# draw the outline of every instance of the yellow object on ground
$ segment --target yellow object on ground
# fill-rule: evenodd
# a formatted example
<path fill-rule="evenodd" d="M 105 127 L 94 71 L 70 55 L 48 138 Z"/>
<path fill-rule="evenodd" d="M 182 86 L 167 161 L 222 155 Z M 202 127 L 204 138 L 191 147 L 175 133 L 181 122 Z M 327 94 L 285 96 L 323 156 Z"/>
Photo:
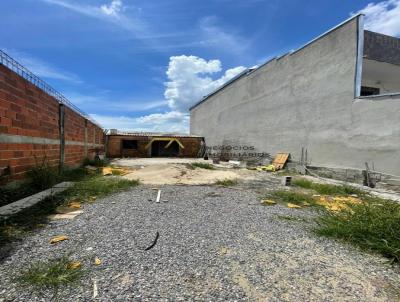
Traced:
<path fill-rule="evenodd" d="M 69 203 L 68 207 L 74 209 L 80 209 L 81 207 L 81 203 L 78 201 L 73 201 Z"/>
<path fill-rule="evenodd" d="M 276 170 L 274 165 L 270 165 L 266 166 L 259 166 L 255 168 L 258 171 L 263 171 L 274 172 Z"/>
<path fill-rule="evenodd" d="M 289 203 L 287 205 L 288 208 L 293 208 L 298 209 L 302 207 L 300 206 L 295 204 Z"/>
<path fill-rule="evenodd" d="M 68 236 L 62 235 L 61 236 L 57 236 L 52 238 L 50 241 L 51 244 L 57 243 L 61 241 L 67 240 L 69 239 Z"/>
<path fill-rule="evenodd" d="M 265 170 L 269 172 L 272 172 L 276 171 L 276 170 L 275 166 L 271 164 L 271 165 L 266 166 Z"/>
<path fill-rule="evenodd" d="M 113 174 L 112 172 L 112 168 L 110 167 L 103 167 L 102 172 L 103 176 L 111 175 Z"/>
<path fill-rule="evenodd" d="M 80 263 L 82 262 L 76 261 L 72 261 L 74 262 L 70 262 L 67 266 L 68 269 L 76 269 L 80 268 L 82 264 Z"/>
<path fill-rule="evenodd" d="M 323 206 L 327 209 L 331 211 L 340 211 L 344 209 L 349 209 L 348 205 L 351 204 L 361 204 L 362 200 L 358 198 L 350 196 L 330 197 L 332 196 L 317 196 L 315 199 L 317 204 Z"/>
<path fill-rule="evenodd" d="M 229 249 L 226 247 L 222 247 L 218 252 L 219 255 L 222 256 L 227 255 L 229 253 Z"/>
<path fill-rule="evenodd" d="M 277 203 L 275 201 L 266 199 L 267 200 L 262 200 L 261 203 L 265 205 L 274 205 Z"/>
<path fill-rule="evenodd" d="M 94 261 L 95 266 L 96 265 L 100 265 L 102 262 L 97 256 Z"/>
<path fill-rule="evenodd" d="M 275 168 L 277 170 L 282 170 L 285 165 L 287 161 L 290 157 L 290 153 L 278 153 L 275 158 L 272 164 Z"/>

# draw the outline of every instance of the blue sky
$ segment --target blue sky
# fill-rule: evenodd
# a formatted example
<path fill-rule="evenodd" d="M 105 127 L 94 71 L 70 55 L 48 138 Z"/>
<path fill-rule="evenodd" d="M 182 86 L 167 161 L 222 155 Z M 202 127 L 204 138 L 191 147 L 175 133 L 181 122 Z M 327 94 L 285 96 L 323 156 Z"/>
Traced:
<path fill-rule="evenodd" d="M 242 70 L 262 63 L 270 58 L 296 48 L 360 11 L 365 12 L 367 28 L 392 35 L 400 36 L 400 0 L 392 0 L 377 2 L 356 0 L 348 1 L 266 0 L 155 0 L 151 1 L 137 0 L 3 0 L 0 12 L 0 47 L 64 94 L 75 104 L 93 117 L 106 128 L 115 128 L 130 130 L 188 132 L 188 108 L 202 97 Z"/>

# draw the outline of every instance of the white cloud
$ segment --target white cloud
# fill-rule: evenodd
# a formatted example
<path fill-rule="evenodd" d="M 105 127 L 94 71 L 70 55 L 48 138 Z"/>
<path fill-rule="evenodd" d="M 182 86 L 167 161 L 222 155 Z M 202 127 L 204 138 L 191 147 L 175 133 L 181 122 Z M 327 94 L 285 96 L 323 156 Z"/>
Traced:
<path fill-rule="evenodd" d="M 238 32 L 232 32 L 232 30 L 222 27 L 217 24 L 218 19 L 214 16 L 210 16 L 202 19 L 200 23 L 200 34 L 204 44 L 209 48 L 213 48 L 219 50 L 235 55 L 240 56 L 246 53 L 251 45 L 251 41 L 242 37 Z"/>
<path fill-rule="evenodd" d="M 108 116 L 95 114 L 91 114 L 92 117 L 107 129 L 118 129 L 124 131 L 139 131 L 158 132 L 181 133 L 188 133 L 189 125 L 189 115 L 184 113 L 173 111 L 159 114 L 158 113 L 140 117 L 137 118 L 124 116 Z"/>
<path fill-rule="evenodd" d="M 118 16 L 118 14 L 122 11 L 123 7 L 122 1 L 120 0 L 114 0 L 108 5 L 103 5 L 100 7 L 101 11 L 107 15 L 112 16 Z"/>
<path fill-rule="evenodd" d="M 227 70 L 223 76 L 218 79 L 214 80 L 210 75 L 221 71 L 221 62 L 218 60 L 211 60 L 207 61 L 201 58 L 194 56 L 174 56 L 170 58 L 169 66 L 167 71 L 168 81 L 166 84 L 166 89 L 164 95 L 168 102 L 170 109 L 185 112 L 193 105 L 197 102 L 204 96 L 208 94 L 223 84 L 227 81 L 246 69 L 245 67 L 241 66 Z"/>
<path fill-rule="evenodd" d="M 202 97 L 216 89 L 235 76 L 247 68 L 241 66 L 226 70 L 222 76 L 214 80 L 210 75 L 221 72 L 222 69 L 220 60 L 207 60 L 194 56 L 183 56 L 174 56 L 170 58 L 169 66 L 167 72 L 168 81 L 166 84 L 165 96 L 166 100 L 160 104 L 164 105 L 167 100 L 170 111 L 162 113 L 155 113 L 138 117 L 116 116 L 108 116 L 92 114 L 91 116 L 106 128 L 115 128 L 127 131 L 142 131 L 165 132 L 188 133 L 189 129 L 189 117 L 188 108 L 198 102 Z M 137 106 L 137 103 L 133 103 L 126 108 Z M 111 102 L 108 106 L 113 107 Z M 158 101 L 153 104 L 157 105 Z"/>
<path fill-rule="evenodd" d="M 145 24 L 136 18 L 129 18 L 123 13 L 127 7 L 123 5 L 122 0 L 112 0 L 108 5 L 106 4 L 100 6 L 88 5 L 73 1 L 67 0 L 40 0 L 50 4 L 56 5 L 75 12 L 80 14 L 110 22 L 122 28 L 140 36 L 141 35 L 148 35 L 149 33 L 147 29 Z"/>
<path fill-rule="evenodd" d="M 43 78 L 60 80 L 76 84 L 80 84 L 83 83 L 78 76 L 74 74 L 57 68 L 40 59 L 34 57 L 26 53 L 14 50 L 7 49 L 4 51 L 16 60 L 16 61 L 20 63 L 33 73 L 38 76 Z"/>
<path fill-rule="evenodd" d="M 400 0 L 389 0 L 376 3 L 370 3 L 364 8 L 357 13 L 365 13 L 365 28 L 373 31 L 393 36 L 400 36 Z"/>

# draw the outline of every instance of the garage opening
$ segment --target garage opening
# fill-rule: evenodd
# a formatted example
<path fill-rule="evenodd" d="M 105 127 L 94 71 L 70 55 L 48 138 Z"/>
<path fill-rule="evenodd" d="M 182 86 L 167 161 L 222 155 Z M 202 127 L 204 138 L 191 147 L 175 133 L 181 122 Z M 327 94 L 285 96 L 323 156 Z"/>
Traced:
<path fill-rule="evenodd" d="M 168 141 L 153 141 L 151 147 L 151 156 L 154 157 L 175 157 L 179 156 L 179 144 L 175 141 L 171 143 Z M 167 148 L 165 147 L 169 144 Z"/>

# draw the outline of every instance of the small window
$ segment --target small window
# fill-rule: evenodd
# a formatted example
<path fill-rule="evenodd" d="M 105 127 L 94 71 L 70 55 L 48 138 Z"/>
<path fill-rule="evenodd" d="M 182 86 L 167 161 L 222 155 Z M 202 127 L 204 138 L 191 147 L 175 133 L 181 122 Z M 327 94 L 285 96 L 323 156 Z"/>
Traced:
<path fill-rule="evenodd" d="M 138 141 L 136 140 L 122 140 L 122 148 L 125 149 L 137 149 L 138 143 Z"/>
<path fill-rule="evenodd" d="M 362 86 L 361 89 L 361 96 L 365 96 L 378 95 L 380 94 L 380 89 L 378 88 Z"/>

